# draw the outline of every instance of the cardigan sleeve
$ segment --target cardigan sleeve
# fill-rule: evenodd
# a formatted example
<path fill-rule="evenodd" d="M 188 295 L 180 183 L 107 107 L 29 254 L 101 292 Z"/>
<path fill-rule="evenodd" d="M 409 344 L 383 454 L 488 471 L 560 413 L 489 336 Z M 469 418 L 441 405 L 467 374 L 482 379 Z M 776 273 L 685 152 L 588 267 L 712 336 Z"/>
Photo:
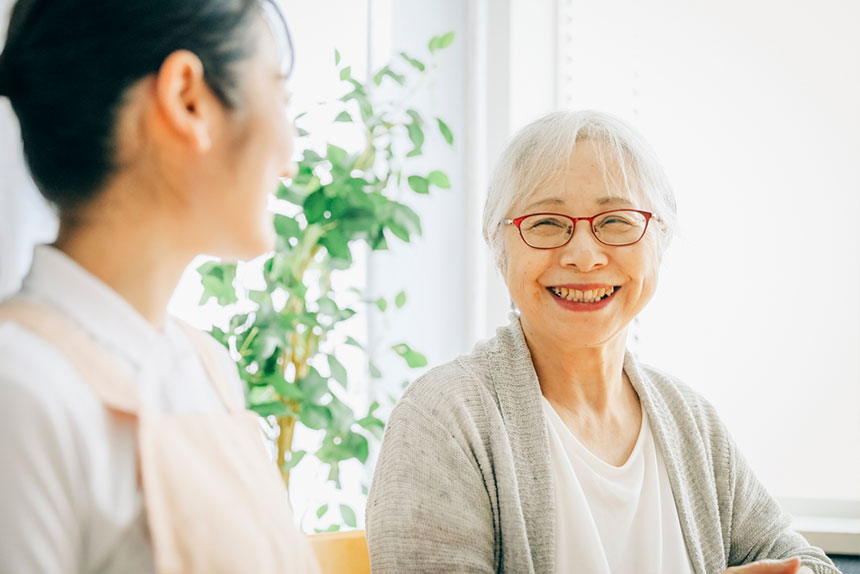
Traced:
<path fill-rule="evenodd" d="M 392 573 L 447 572 L 491 573 L 496 571 L 494 522 L 489 496 L 476 461 L 456 434 L 456 429 L 448 429 L 418 404 L 405 398 L 393 411 L 385 433 L 367 504 L 367 536 L 372 572 L 382 574 Z"/>
<path fill-rule="evenodd" d="M 729 565 L 738 565 L 764 559 L 782 559 L 798 556 L 804 565 L 812 569 L 815 574 L 839 574 L 839 571 L 827 557 L 822 550 L 809 544 L 804 537 L 791 528 L 791 519 L 779 506 L 758 480 L 732 439 L 728 437 L 732 469 L 730 475 L 733 492 Z"/>

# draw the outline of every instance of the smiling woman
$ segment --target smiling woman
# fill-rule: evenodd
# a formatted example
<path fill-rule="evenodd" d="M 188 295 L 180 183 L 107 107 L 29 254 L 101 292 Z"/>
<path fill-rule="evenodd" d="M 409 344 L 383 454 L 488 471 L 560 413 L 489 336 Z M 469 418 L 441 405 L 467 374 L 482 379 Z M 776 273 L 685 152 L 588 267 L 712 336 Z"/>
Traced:
<path fill-rule="evenodd" d="M 711 405 L 681 382 L 636 360 L 625 348 L 628 328 L 655 293 L 661 259 L 675 224 L 674 197 L 662 169 L 643 140 L 619 120 L 597 112 L 557 112 L 535 122 L 515 136 L 503 154 L 490 188 L 484 216 L 484 234 L 518 310 L 492 340 L 478 344 L 471 353 L 434 369 L 411 385 L 390 417 L 368 502 L 368 543 L 374 572 L 590 572 L 755 573 L 838 572 L 824 554 L 790 529 L 788 519 L 752 473 Z"/>

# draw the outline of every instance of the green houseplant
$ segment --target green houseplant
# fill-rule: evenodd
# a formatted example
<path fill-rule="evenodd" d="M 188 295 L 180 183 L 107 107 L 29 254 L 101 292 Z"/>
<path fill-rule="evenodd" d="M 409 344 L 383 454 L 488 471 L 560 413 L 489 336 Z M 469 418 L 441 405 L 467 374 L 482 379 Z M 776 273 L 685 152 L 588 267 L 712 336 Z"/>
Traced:
<path fill-rule="evenodd" d="M 232 309 L 244 302 L 250 311 L 233 313 L 226 329 L 212 328 L 212 334 L 230 350 L 249 389 L 247 406 L 265 418 L 276 429 L 277 463 L 288 486 L 291 470 L 309 453 L 292 448 L 297 424 L 322 433 L 322 446 L 311 455 L 330 468 L 328 476 L 340 488 L 340 463 L 351 458 L 366 463 L 370 439 L 380 440 L 385 423 L 374 414 L 380 403 L 374 402 L 366 412 L 357 413 L 342 398 L 351 377 L 333 350 L 344 343 L 363 350 L 371 378 L 383 377 L 373 362 L 374 349 L 352 337 L 344 336 L 339 326 L 360 312 L 385 312 L 389 305 L 385 298 L 369 301 L 362 297 L 350 304 L 332 286 L 333 275 L 354 265 L 353 250 L 363 242 L 373 251 L 386 250 L 390 240 L 408 242 L 422 231 L 420 218 L 406 203 L 396 200 L 406 193 L 429 194 L 432 188 L 450 189 L 449 179 L 443 171 L 413 172 L 411 160 L 423 154 L 424 138 L 431 134 L 453 145 L 452 132 L 440 117 L 426 122 L 424 114 L 408 106 L 412 95 L 424 84 L 435 66 L 435 54 L 453 43 L 453 32 L 430 39 L 429 59 L 419 60 L 405 53 L 373 74 L 367 84 L 356 80 L 337 52 L 334 59 L 347 92 L 338 100 L 339 112 L 333 121 L 351 126 L 362 134 L 362 145 L 352 151 L 328 142 L 324 151 L 307 148 L 307 133 L 300 128 L 302 113 L 297 119 L 300 146 L 306 145 L 295 177 L 278 188 L 274 220 L 277 242 L 275 250 L 262 263 L 263 288 L 248 288 L 236 284 L 236 265 L 210 261 L 198 268 L 204 290 L 201 305 L 214 297 L 219 305 Z M 413 368 L 426 366 L 426 359 L 404 341 L 389 348 Z M 341 505 L 341 514 L 347 526 L 356 526 L 353 510 Z M 406 303 L 406 293 L 400 292 L 392 301 L 398 309 Z"/>

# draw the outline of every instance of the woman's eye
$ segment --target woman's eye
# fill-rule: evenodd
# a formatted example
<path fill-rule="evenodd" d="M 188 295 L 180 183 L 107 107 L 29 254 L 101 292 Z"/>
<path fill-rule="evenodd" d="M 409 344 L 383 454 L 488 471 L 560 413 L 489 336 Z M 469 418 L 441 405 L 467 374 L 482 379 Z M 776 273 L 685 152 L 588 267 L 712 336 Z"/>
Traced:
<path fill-rule="evenodd" d="M 610 225 L 629 226 L 633 224 L 630 221 L 621 217 L 611 217 L 606 219 L 605 219 L 598 224 L 601 226 Z"/>
<path fill-rule="evenodd" d="M 551 219 L 544 219 L 546 220 L 541 220 L 533 224 L 531 227 L 533 229 L 541 227 L 550 227 L 563 228 L 562 223 L 557 220 Z"/>

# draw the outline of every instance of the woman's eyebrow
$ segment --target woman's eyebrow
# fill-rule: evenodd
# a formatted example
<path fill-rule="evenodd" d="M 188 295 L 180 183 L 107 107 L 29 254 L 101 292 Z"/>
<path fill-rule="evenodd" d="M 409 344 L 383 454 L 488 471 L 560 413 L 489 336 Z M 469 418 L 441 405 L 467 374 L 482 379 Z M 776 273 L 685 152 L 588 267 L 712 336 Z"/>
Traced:
<path fill-rule="evenodd" d="M 613 203 L 627 205 L 632 207 L 633 203 L 627 199 L 622 197 L 616 197 L 608 196 L 600 198 L 595 202 L 599 205 L 605 205 Z"/>
<path fill-rule="evenodd" d="M 547 198 L 531 203 L 529 206 L 530 208 L 533 207 L 546 204 L 559 205 L 564 205 L 565 203 L 563 199 L 557 198 Z"/>
<path fill-rule="evenodd" d="M 611 204 L 620 204 L 628 206 L 633 206 L 633 203 L 629 200 L 625 198 L 616 196 L 606 196 L 596 199 L 594 203 L 601 206 Z M 565 201 L 559 198 L 551 197 L 552 198 L 547 198 L 534 202 L 529 205 L 529 209 L 535 207 L 542 205 L 564 205 Z"/>

